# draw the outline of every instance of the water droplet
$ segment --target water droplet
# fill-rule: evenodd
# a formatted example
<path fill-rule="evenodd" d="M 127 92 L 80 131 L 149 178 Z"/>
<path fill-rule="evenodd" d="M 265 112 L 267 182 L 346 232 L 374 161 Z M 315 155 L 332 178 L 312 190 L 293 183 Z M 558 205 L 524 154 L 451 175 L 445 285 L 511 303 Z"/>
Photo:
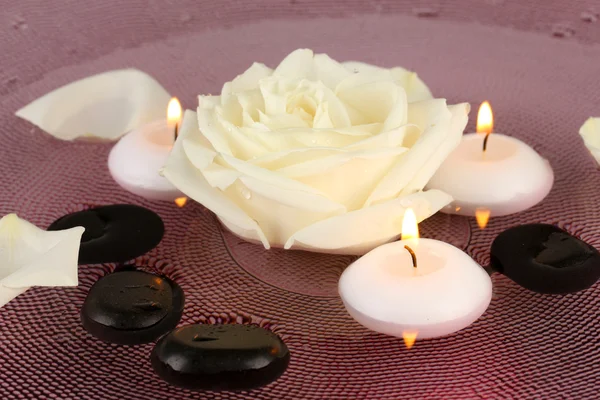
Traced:
<path fill-rule="evenodd" d="M 563 38 L 567 38 L 572 37 L 575 33 L 575 29 L 567 23 L 556 23 L 552 28 L 552 35 L 555 37 Z"/>
<path fill-rule="evenodd" d="M 244 198 L 248 200 L 251 199 L 252 196 L 250 191 L 247 189 L 243 188 L 242 190 L 241 188 L 241 193 Z"/>
<path fill-rule="evenodd" d="M 597 22 L 599 17 L 598 13 L 596 13 L 592 11 L 583 11 L 580 15 L 581 20 L 585 22 L 592 23 Z"/>
<path fill-rule="evenodd" d="M 438 16 L 439 12 L 439 10 L 429 7 L 417 7 L 412 10 L 414 15 L 421 18 L 429 18 Z"/>

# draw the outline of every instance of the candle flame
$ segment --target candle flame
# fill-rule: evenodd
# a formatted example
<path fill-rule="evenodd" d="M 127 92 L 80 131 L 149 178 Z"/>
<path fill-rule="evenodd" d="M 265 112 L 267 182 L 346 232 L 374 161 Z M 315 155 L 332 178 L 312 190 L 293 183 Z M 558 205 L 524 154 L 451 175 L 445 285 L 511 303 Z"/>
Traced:
<path fill-rule="evenodd" d="M 416 330 L 407 330 L 403 332 L 403 338 L 405 345 L 407 349 L 411 349 L 414 345 L 416 341 L 418 335 L 418 331 Z"/>
<path fill-rule="evenodd" d="M 184 207 L 187 202 L 188 198 L 186 197 L 179 197 L 174 200 L 175 204 L 179 207 Z"/>
<path fill-rule="evenodd" d="M 402 227 L 401 239 L 404 240 L 413 238 L 418 239 L 419 237 L 419 232 L 417 220 L 416 216 L 412 208 L 407 208 L 404 214 L 403 220 Z"/>
<path fill-rule="evenodd" d="M 486 208 L 477 208 L 475 212 L 476 219 L 479 227 L 484 230 L 488 223 L 490 216 L 490 210 Z"/>
<path fill-rule="evenodd" d="M 493 130 L 494 121 L 493 120 L 493 115 L 490 103 L 488 101 L 484 101 L 480 106 L 478 113 L 477 120 L 477 132 L 480 133 L 490 134 Z"/>
<path fill-rule="evenodd" d="M 179 124 L 182 114 L 182 110 L 181 105 L 179 101 L 175 96 L 168 102 L 167 113 L 167 120 L 170 125 L 174 125 Z"/>

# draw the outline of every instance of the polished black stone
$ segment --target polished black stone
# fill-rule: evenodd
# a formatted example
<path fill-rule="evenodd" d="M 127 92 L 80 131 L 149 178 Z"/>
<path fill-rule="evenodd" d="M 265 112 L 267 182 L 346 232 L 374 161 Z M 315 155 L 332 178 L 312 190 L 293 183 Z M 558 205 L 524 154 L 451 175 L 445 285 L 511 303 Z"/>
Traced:
<path fill-rule="evenodd" d="M 280 377 L 286 369 L 290 358 L 290 354 L 286 345 L 278 336 L 269 331 L 254 325 L 230 324 L 232 325 L 188 325 L 177 329 L 160 339 L 153 351 L 151 357 L 152 366 L 157 374 L 168 383 L 185 388 L 208 390 L 248 390 L 266 385 Z"/>
<path fill-rule="evenodd" d="M 54 222 L 48 227 L 49 231 L 66 229 L 81 225 L 86 229 L 81 240 L 79 255 L 79 264 L 91 264 L 100 263 L 123 262 L 133 259 L 146 253 L 156 247 L 163 237 L 164 231 L 164 225 L 160 217 L 152 211 L 142 207 L 133 205 L 109 205 L 65 215 Z"/>
<path fill-rule="evenodd" d="M 98 280 L 91 288 L 81 310 L 81 318 L 84 328 L 95 337 L 106 342 L 131 345 L 152 342 L 175 327 L 181 318 L 184 304 L 184 295 L 178 284 L 166 278 L 140 271 L 123 271 L 110 274 Z"/>
<path fill-rule="evenodd" d="M 595 248 L 556 226 L 543 224 L 528 224 L 514 227 L 504 231 L 494 240 L 491 249 L 491 265 L 493 269 L 505 275 L 520 285 L 530 290 L 541 293 L 569 293 L 586 289 L 593 285 L 600 277 L 600 253 Z"/>

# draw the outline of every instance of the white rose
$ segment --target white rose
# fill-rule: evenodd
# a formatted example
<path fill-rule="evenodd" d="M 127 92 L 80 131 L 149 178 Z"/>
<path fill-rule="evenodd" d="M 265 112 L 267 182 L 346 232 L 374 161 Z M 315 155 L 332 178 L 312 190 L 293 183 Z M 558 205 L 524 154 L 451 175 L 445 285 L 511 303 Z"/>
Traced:
<path fill-rule="evenodd" d="M 220 96 L 200 96 L 197 113 L 186 111 L 179 136 L 163 173 L 177 188 L 215 213 L 221 222 L 235 234 L 249 241 L 262 243 L 265 248 L 276 247 L 345 254 L 362 254 L 399 236 L 403 214 L 407 207 L 413 208 L 420 222 L 452 201 L 447 194 L 434 190 L 423 192 L 423 188 L 445 158 L 458 144 L 468 119 L 469 104 L 447 106 L 445 99 L 433 99 L 428 89 L 415 73 L 400 68 L 384 69 L 361 63 L 338 63 L 324 54 L 315 55 L 309 50 L 297 50 L 285 58 L 275 71 L 257 62 L 244 73 L 224 85 Z"/>
<path fill-rule="evenodd" d="M 600 165 L 600 118 L 589 118 L 582 126 L 580 129 L 580 135 L 582 136 L 585 145 L 596 160 Z"/>

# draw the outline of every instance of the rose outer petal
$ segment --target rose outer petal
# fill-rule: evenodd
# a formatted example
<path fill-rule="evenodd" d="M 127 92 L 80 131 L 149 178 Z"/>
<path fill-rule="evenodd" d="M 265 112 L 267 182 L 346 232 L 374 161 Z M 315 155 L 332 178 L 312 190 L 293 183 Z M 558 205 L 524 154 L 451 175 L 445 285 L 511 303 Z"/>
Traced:
<path fill-rule="evenodd" d="M 449 133 L 444 141 L 440 143 L 435 151 L 431 156 L 413 177 L 411 181 L 404 187 L 400 193 L 401 196 L 407 195 L 416 191 L 422 190 L 448 156 L 459 144 L 462 138 L 462 133 L 468 122 L 468 115 L 470 111 L 470 106 L 467 102 L 462 104 L 448 106 L 452 116 L 449 129 Z"/>
<path fill-rule="evenodd" d="M 163 170 L 163 174 L 176 188 L 218 215 L 224 220 L 241 231 L 251 232 L 262 243 L 265 248 L 270 248 L 269 242 L 258 224 L 222 192 L 210 186 L 202 174 L 188 159 L 183 148 L 183 142 L 186 137 L 200 135 L 196 113 L 186 109 L 178 138 Z"/>
<path fill-rule="evenodd" d="M 391 69 L 387 69 L 361 62 L 349 61 L 341 64 L 350 71 L 356 73 L 360 73 L 375 74 L 380 73 L 389 76 L 406 90 L 408 102 L 412 102 L 421 101 L 433 98 L 431 92 L 424 82 L 420 79 L 416 73 L 400 67 L 395 67 Z"/>
<path fill-rule="evenodd" d="M 379 149 L 338 152 L 326 157 L 308 160 L 304 162 L 282 168 L 276 171 L 287 177 L 303 183 L 318 190 L 323 193 L 330 199 L 345 206 L 349 210 L 355 210 L 362 206 L 376 185 L 389 170 L 408 149 L 401 147 L 379 148 Z"/>
<path fill-rule="evenodd" d="M 314 54 L 312 50 L 306 49 L 299 49 L 294 51 L 284 58 L 273 72 L 273 75 L 293 79 L 301 79 L 314 80 L 314 65 L 313 58 Z"/>
<path fill-rule="evenodd" d="M 420 192 L 361 209 L 320 221 L 301 230 L 292 235 L 285 244 L 284 249 L 301 249 L 320 252 L 361 255 L 380 245 L 398 238 L 401 232 L 402 219 L 406 209 L 410 207 L 415 211 L 418 221 L 422 221 L 432 215 L 451 202 L 452 198 L 443 192 L 436 190 L 430 190 L 425 192 Z"/>
<path fill-rule="evenodd" d="M 417 126 L 424 130 L 420 136 L 407 134 L 409 142 L 412 135 L 418 137 L 415 143 L 404 143 L 410 150 L 398 162 L 379 183 L 364 205 L 368 206 L 397 197 L 408 184 L 413 182 L 412 191 L 421 190 L 422 187 L 416 189 L 416 184 L 421 182 L 426 174 L 418 175 L 422 169 L 438 151 L 438 147 L 446 142 L 449 137 L 453 138 L 447 142 L 447 146 L 452 150 L 460 139 L 464 126 L 460 127 L 458 123 L 452 125 L 453 114 L 445 105 L 445 100 L 436 99 L 409 104 L 410 122 L 415 122 Z M 459 110 L 454 110 L 459 114 Z"/>

